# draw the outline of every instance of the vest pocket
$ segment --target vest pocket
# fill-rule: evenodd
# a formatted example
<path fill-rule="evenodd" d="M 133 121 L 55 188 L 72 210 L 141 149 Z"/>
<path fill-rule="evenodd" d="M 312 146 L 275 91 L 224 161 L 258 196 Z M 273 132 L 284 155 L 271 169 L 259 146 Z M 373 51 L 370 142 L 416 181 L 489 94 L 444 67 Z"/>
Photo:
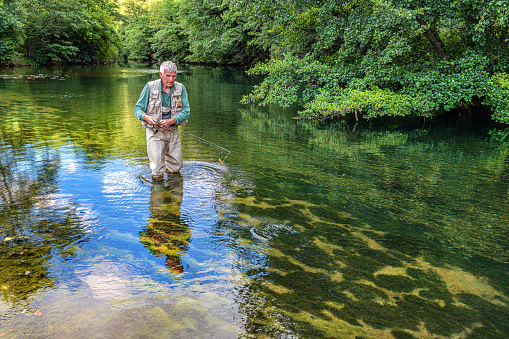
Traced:
<path fill-rule="evenodd" d="M 151 90 L 150 93 L 150 97 L 153 99 L 157 99 L 159 96 L 159 90 L 153 89 L 155 90 Z"/>
<path fill-rule="evenodd" d="M 147 107 L 147 109 L 146 113 L 151 114 L 155 113 L 153 112 L 154 106 L 155 103 L 152 101 L 150 101 Z"/>

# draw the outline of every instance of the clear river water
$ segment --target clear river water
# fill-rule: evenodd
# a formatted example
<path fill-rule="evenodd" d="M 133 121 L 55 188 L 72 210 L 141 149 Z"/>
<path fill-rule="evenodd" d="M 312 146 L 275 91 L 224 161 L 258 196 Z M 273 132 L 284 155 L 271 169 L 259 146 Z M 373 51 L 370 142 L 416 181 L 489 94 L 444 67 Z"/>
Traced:
<path fill-rule="evenodd" d="M 181 133 L 185 161 L 181 173 L 156 184 L 143 180 L 149 173 L 144 128 L 131 112 L 146 82 L 158 78 L 158 67 L 109 67 L 45 69 L 0 69 L 0 336 L 14 338 L 509 338 L 509 127 L 480 125 L 468 129 L 429 125 L 408 129 L 339 122 L 322 122 L 293 119 L 298 110 L 242 105 L 238 102 L 261 80 L 248 77 L 241 70 L 181 65 L 177 79 L 187 87 L 192 114 Z"/>

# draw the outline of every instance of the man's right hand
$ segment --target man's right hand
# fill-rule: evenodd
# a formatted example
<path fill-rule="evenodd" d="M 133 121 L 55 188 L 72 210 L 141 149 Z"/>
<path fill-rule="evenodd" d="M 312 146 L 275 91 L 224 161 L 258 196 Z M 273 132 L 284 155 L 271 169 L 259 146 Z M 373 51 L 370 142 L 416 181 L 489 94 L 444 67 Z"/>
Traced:
<path fill-rule="evenodd" d="M 156 125 L 158 124 L 157 120 L 153 117 L 146 114 L 144 115 L 144 119 L 148 124 L 152 125 Z"/>

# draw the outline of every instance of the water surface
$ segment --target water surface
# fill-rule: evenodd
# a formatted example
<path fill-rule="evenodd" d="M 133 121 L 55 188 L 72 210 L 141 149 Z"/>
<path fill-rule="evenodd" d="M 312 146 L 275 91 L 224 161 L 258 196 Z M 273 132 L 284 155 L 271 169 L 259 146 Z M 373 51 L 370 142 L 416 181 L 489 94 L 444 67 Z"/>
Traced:
<path fill-rule="evenodd" d="M 239 70 L 181 66 L 177 77 L 188 89 L 192 115 L 181 133 L 185 162 L 180 175 L 168 177 L 164 183 L 155 185 L 141 179 L 149 173 L 143 127 L 131 112 L 145 83 L 158 77 L 157 68 L 114 67 L 4 70 L 0 82 L 0 265 L 0 334 L 8 338 L 40 337 L 173 338 L 501 338 L 509 337 L 509 209 L 509 129 L 499 126 L 482 126 L 474 131 L 432 126 L 409 130 L 294 120 L 296 110 L 271 107 L 264 109 L 238 104 L 256 82 Z"/>

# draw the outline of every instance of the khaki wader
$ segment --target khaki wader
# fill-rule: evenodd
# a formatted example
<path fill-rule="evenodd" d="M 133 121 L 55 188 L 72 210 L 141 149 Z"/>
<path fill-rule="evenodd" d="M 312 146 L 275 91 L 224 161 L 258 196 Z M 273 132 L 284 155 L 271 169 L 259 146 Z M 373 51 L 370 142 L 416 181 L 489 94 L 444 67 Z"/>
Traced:
<path fill-rule="evenodd" d="M 179 172 L 183 165 L 183 160 L 181 144 L 179 133 L 177 128 L 171 128 L 167 130 L 160 129 L 156 132 L 149 128 L 146 128 L 147 151 L 153 176 L 160 176 L 164 174 L 164 171 L 171 172 Z"/>

